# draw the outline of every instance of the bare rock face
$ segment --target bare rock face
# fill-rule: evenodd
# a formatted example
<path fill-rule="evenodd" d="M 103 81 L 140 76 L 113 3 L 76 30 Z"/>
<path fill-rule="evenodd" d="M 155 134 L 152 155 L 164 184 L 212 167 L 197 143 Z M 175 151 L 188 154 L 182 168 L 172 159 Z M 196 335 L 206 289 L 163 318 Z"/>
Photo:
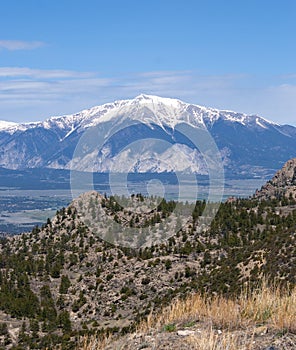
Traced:
<path fill-rule="evenodd" d="M 277 172 L 274 177 L 263 186 L 260 190 L 256 191 L 255 197 L 261 199 L 270 199 L 283 197 L 290 198 L 296 198 L 296 158 L 293 158 L 285 163 L 282 169 Z"/>

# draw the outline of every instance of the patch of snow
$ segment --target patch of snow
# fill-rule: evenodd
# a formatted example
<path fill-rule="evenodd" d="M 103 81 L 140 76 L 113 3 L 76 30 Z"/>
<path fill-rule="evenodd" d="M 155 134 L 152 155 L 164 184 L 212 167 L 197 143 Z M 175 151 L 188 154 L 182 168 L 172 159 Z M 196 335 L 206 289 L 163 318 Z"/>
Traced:
<path fill-rule="evenodd" d="M 184 122 L 194 127 L 205 128 L 205 122 L 213 124 L 220 119 L 226 120 L 232 122 L 237 122 L 243 125 L 251 125 L 255 120 L 258 126 L 266 128 L 268 124 L 276 124 L 256 116 L 250 116 L 246 114 L 234 112 L 227 110 L 220 110 L 201 106 L 194 104 L 189 104 L 177 99 L 142 94 L 132 99 L 122 100 L 118 100 L 112 103 L 108 103 L 83 110 L 75 114 L 51 117 L 42 122 L 27 123 L 19 124 L 8 122 L 0 122 L 0 131 L 4 130 L 12 134 L 17 131 L 24 131 L 31 128 L 42 127 L 46 129 L 57 128 L 64 134 L 63 139 L 67 137 L 76 129 L 82 129 L 93 127 L 105 122 L 113 122 L 117 123 L 127 118 L 134 120 L 138 120 L 148 125 L 155 124 L 159 126 L 165 130 L 165 127 L 175 128 L 177 124 Z"/>
<path fill-rule="evenodd" d="M 0 121 L 0 129 L 1 131 L 4 130 L 14 127 L 18 126 L 19 124 L 12 122 L 4 121 Z"/>

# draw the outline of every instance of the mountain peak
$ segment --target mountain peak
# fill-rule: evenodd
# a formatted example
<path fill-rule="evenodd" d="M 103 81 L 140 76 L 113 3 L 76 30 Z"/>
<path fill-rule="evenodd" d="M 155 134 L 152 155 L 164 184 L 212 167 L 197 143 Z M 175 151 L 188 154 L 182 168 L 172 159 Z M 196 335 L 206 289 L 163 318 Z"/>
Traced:
<path fill-rule="evenodd" d="M 155 122 L 159 125 L 167 124 L 170 127 L 174 128 L 178 123 L 185 122 L 195 127 L 204 127 L 205 124 L 212 125 L 220 119 L 245 125 L 254 125 L 261 128 L 265 128 L 269 125 L 276 125 L 267 120 L 256 115 L 249 115 L 228 110 L 222 110 L 184 102 L 179 99 L 146 94 L 143 93 L 132 99 L 119 100 L 83 110 L 77 113 L 73 114 L 51 117 L 42 122 L 14 123 L 10 122 L 0 121 L 0 130 L 6 131 L 12 134 L 19 129 L 24 130 L 39 127 L 44 127 L 48 129 L 54 126 L 64 130 L 66 134 L 75 128 L 93 126 L 116 118 L 122 113 L 127 115 L 132 114 L 133 118 L 147 123 L 147 116 L 143 112 L 142 107 L 146 107 L 146 112 L 150 109 L 148 123 Z"/>
<path fill-rule="evenodd" d="M 97 128 L 99 139 L 105 142 L 115 130 L 121 133 L 120 140 L 115 140 L 115 134 L 102 154 L 98 159 L 98 150 L 93 152 L 96 171 L 107 172 L 114 163 L 125 172 L 128 160 L 137 162 L 133 168 L 138 172 L 147 172 L 182 171 L 195 172 L 201 169 L 200 155 L 190 141 L 181 135 L 179 126 L 186 125 L 193 133 L 197 130 L 207 130 L 216 143 L 221 152 L 223 160 L 230 171 L 241 172 L 260 176 L 267 171 L 270 173 L 285 161 L 295 155 L 295 142 L 296 128 L 277 125 L 258 116 L 204 107 L 194 104 L 186 103 L 180 100 L 171 98 L 145 94 L 141 94 L 132 99 L 119 100 L 90 108 L 74 114 L 51 117 L 41 122 L 18 124 L 0 122 L 0 131 L 3 136 L 1 147 L 0 166 L 15 169 L 30 167 L 50 167 L 62 169 L 69 169 L 72 165 L 73 153 L 82 134 L 93 127 Z M 123 146 L 138 140 L 150 139 L 154 138 L 169 141 L 170 149 L 157 148 L 157 152 L 147 146 L 141 156 L 140 152 L 143 148 L 134 150 L 133 155 L 119 151 Z M 81 158 L 75 164 L 83 164 L 83 169 L 93 169 L 89 158 L 85 155 L 84 164 Z M 126 160 L 116 158 L 118 151 Z M 157 161 L 162 160 L 161 164 Z"/>
<path fill-rule="evenodd" d="M 188 103 L 186 103 L 178 99 L 168 97 L 164 97 L 155 95 L 145 94 L 141 94 L 130 100 L 133 101 L 150 102 L 157 103 L 162 103 L 170 105 L 173 104 L 177 104 L 188 105 Z"/>

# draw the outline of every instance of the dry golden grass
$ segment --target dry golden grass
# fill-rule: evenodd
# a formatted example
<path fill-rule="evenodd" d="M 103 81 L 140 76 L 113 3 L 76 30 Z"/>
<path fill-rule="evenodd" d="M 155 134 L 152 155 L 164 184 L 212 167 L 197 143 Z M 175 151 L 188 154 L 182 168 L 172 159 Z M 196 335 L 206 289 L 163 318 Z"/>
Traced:
<path fill-rule="evenodd" d="M 281 289 L 279 287 L 271 286 L 264 280 L 260 287 L 252 292 L 246 288 L 237 298 L 230 299 L 220 296 L 208 298 L 199 294 L 194 294 L 183 300 L 176 300 L 157 314 L 150 314 L 147 319 L 138 326 L 137 333 L 145 334 L 149 332 L 153 329 L 156 332 L 164 329 L 165 326 L 171 325 L 175 325 L 176 329 L 181 328 L 188 324 L 192 325 L 197 324 L 203 327 L 202 331 L 198 334 L 186 338 L 190 349 L 209 350 L 235 350 L 239 349 L 244 350 L 249 350 L 253 349 L 253 336 L 256 331 L 256 327 L 264 325 L 275 332 L 285 332 L 296 333 L 296 288 L 290 291 Z M 94 339 L 85 339 L 83 345 L 77 348 L 85 350 L 97 350 L 104 349 L 108 344 L 112 343 L 112 338 L 106 338 L 102 340 Z M 217 334 L 217 329 L 223 330 L 222 334 Z M 244 330 L 248 330 L 248 334 L 244 335 Z"/>
<path fill-rule="evenodd" d="M 296 333 L 296 287 L 289 292 L 280 288 L 275 286 L 269 287 L 266 281 L 264 281 L 261 287 L 251 293 L 246 291 L 240 295 L 241 314 L 244 319 L 248 319 L 254 323 L 265 323 L 277 331 L 288 331 L 292 333 Z"/>
<path fill-rule="evenodd" d="M 81 339 L 79 345 L 78 343 L 77 349 L 86 350 L 104 350 L 109 343 L 113 340 L 111 335 L 106 335 L 106 336 L 98 338 L 94 336 L 90 337 L 88 337 L 86 336 Z"/>
<path fill-rule="evenodd" d="M 241 317 L 239 307 L 236 301 L 235 301 L 221 297 L 215 297 L 209 300 L 204 296 L 197 294 L 189 296 L 186 300 L 177 300 L 168 307 L 163 310 L 156 316 L 151 314 L 146 321 L 139 325 L 138 330 L 141 332 L 149 330 L 151 328 L 159 328 L 167 324 L 181 324 L 199 320 L 206 321 L 213 323 L 215 326 L 223 328 L 227 327 L 230 328 L 234 328 L 241 324 Z"/>
<path fill-rule="evenodd" d="M 238 334 L 233 334 L 229 332 L 219 335 L 211 329 L 208 329 L 203 332 L 202 336 L 191 336 L 185 339 L 189 346 L 191 350 L 239 350 L 237 349 L 244 350 L 249 350 L 253 349 L 253 337 L 248 337 L 247 335 L 243 336 L 237 335 Z"/>
<path fill-rule="evenodd" d="M 151 314 L 147 320 L 140 325 L 138 330 L 143 331 L 154 327 L 159 328 L 166 324 L 181 324 L 187 322 L 199 320 L 199 321 L 208 322 L 216 327 L 226 329 L 236 329 L 258 324 L 268 324 L 268 326 L 278 331 L 288 331 L 294 333 L 296 332 L 296 287 L 291 292 L 277 287 L 269 286 L 267 282 L 263 280 L 261 287 L 251 292 L 246 288 L 236 299 L 229 299 L 221 296 L 217 296 L 210 298 L 196 294 L 191 295 L 185 300 L 176 300 L 168 307 L 164 309 L 156 316 Z"/>

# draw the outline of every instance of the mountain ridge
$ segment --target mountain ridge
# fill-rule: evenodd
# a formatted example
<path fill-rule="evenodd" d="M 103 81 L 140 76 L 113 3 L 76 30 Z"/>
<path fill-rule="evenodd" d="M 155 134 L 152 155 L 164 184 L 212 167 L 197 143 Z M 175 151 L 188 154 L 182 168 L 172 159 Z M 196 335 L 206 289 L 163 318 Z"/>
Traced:
<path fill-rule="evenodd" d="M 141 194 L 131 196 L 130 202 L 117 201 L 116 197 L 90 192 L 82 195 L 69 206 L 60 210 L 40 228 L 36 227 L 30 232 L 0 240 L 0 320 L 7 325 L 0 335 L 0 345 L 8 344 L 7 350 L 17 344 L 26 348 L 53 348 L 60 343 L 64 350 L 75 349 L 77 336 L 126 333 L 134 329 L 139 322 L 169 303 L 197 291 L 208 297 L 236 297 L 247 284 L 253 291 L 258 289 L 258 281 L 267 276 L 273 283 L 293 288 L 296 284 L 295 228 L 296 222 L 296 197 L 290 198 L 279 197 L 274 200 L 260 200 L 256 198 L 238 199 L 223 203 L 209 226 L 203 227 L 203 215 L 206 203 L 197 201 L 189 213 L 188 220 L 163 242 L 157 242 L 157 236 L 167 232 L 162 220 L 169 219 L 170 223 L 177 226 L 175 203 L 162 201 L 151 211 L 140 211 L 141 204 L 147 205 Z M 127 228 L 124 239 L 129 242 L 129 228 L 145 229 L 146 237 L 152 237 L 155 244 L 135 249 L 129 246 L 114 245 L 110 239 L 110 232 L 117 236 L 124 231 L 112 230 L 112 223 L 120 223 Z M 94 230 L 89 223 L 90 219 L 97 224 Z M 189 208 L 187 203 L 182 203 L 186 213 Z M 264 308 L 262 315 L 266 316 Z"/>
<path fill-rule="evenodd" d="M 84 110 L 75 114 L 49 118 L 42 122 L 15 124 L 0 123 L 0 166 L 11 169 L 40 168 L 70 169 L 83 171 L 110 172 L 113 168 L 118 172 L 179 172 L 205 174 L 207 170 L 202 159 L 204 155 L 181 131 L 184 124 L 196 140 L 202 139 L 202 132 L 208 133 L 208 141 L 213 140 L 219 149 L 222 163 L 227 173 L 242 176 L 246 175 L 246 170 L 255 177 L 269 175 L 279 168 L 289 159 L 296 156 L 296 127 L 281 125 L 271 122 L 259 116 L 215 109 L 187 103 L 180 100 L 147 95 L 139 95 L 135 99 L 121 100 Z M 92 128 L 96 130 L 98 143 L 92 145 L 88 154 L 76 155 L 83 133 L 91 132 Z M 141 154 L 142 141 L 149 139 L 153 143 Z M 170 154 L 180 154 L 179 163 L 170 158 Z"/>
<path fill-rule="evenodd" d="M 259 126 L 264 127 L 260 122 L 262 121 L 279 127 L 279 124 L 266 119 L 261 116 L 237 112 L 230 110 L 213 108 L 191 103 L 184 102 L 178 99 L 161 97 L 154 95 L 140 94 L 133 99 L 117 100 L 112 103 L 106 103 L 102 105 L 97 105 L 90 108 L 84 109 L 77 113 L 58 116 L 51 116 L 42 121 L 19 123 L 11 122 L 0 120 L 1 130 L 6 130 L 13 133 L 19 129 L 31 128 L 43 126 L 49 128 L 51 123 L 57 123 L 64 124 L 64 127 L 73 127 L 75 121 L 80 122 L 98 113 L 104 114 L 109 109 L 131 105 L 136 102 L 150 101 L 150 103 L 165 103 L 176 107 L 178 104 L 184 108 L 194 107 L 200 110 L 200 112 L 206 112 L 211 113 L 211 117 L 208 117 L 208 122 L 214 122 L 222 116 L 224 116 L 226 120 L 231 120 L 236 122 L 245 123 L 245 120 L 255 120 Z M 69 123 L 62 123 L 65 121 Z"/>

